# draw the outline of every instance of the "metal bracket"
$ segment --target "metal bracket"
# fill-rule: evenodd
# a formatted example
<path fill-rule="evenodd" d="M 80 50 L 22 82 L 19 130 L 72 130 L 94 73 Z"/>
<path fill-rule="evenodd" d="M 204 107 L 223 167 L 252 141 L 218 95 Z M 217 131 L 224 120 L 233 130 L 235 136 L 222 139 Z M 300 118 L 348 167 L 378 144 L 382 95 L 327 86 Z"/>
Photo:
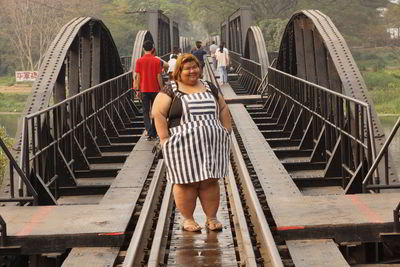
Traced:
<path fill-rule="evenodd" d="M 0 214 L 0 234 L 1 232 L 0 241 L 0 246 L 4 247 L 6 246 L 7 230 L 6 223 Z"/>

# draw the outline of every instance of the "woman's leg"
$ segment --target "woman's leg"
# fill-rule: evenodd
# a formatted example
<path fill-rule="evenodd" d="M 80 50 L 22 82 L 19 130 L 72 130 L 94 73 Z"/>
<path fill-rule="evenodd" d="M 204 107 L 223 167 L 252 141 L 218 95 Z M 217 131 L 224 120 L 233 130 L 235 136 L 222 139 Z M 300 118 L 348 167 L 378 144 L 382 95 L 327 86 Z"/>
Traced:
<path fill-rule="evenodd" d="M 196 231 L 200 230 L 200 226 L 194 221 L 193 214 L 196 206 L 196 202 L 198 195 L 198 188 L 199 184 L 197 182 L 192 184 L 175 184 L 173 187 L 173 193 L 176 205 L 179 210 L 184 218 L 184 226 L 185 230 L 192 231 Z"/>
<path fill-rule="evenodd" d="M 199 196 L 200 200 L 203 210 L 207 217 L 207 221 L 209 224 L 212 220 L 213 225 L 209 225 L 210 230 L 221 229 L 222 225 L 216 220 L 216 216 L 220 203 L 220 196 L 219 179 L 208 179 L 200 182 L 199 192 Z"/>

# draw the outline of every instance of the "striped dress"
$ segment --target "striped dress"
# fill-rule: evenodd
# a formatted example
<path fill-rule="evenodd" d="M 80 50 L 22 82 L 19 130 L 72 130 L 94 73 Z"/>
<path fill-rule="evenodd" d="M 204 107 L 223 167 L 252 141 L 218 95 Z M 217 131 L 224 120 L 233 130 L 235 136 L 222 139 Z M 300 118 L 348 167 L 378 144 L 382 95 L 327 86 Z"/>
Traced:
<path fill-rule="evenodd" d="M 175 96 L 180 98 L 182 105 L 182 114 L 179 125 L 169 129 L 170 138 L 162 145 L 162 150 L 167 169 L 167 179 L 174 184 L 184 184 L 202 181 L 211 178 L 222 178 L 228 175 L 228 171 L 230 147 L 230 133 L 221 124 L 219 118 L 219 108 L 218 103 L 207 83 L 203 82 L 207 90 L 200 93 L 186 94 L 179 91 L 175 82 L 172 82 L 172 90 Z"/>

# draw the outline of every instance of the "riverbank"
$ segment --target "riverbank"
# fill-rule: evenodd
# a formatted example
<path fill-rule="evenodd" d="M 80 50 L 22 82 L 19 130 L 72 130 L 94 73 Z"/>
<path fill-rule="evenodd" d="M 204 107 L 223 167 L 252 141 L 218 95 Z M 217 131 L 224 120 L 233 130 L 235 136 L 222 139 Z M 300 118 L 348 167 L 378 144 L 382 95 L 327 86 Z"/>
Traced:
<path fill-rule="evenodd" d="M 26 101 L 31 92 L 27 93 L 17 92 L 19 93 L 0 93 L 0 112 L 6 112 L 19 113 L 23 111 L 25 104 Z"/>

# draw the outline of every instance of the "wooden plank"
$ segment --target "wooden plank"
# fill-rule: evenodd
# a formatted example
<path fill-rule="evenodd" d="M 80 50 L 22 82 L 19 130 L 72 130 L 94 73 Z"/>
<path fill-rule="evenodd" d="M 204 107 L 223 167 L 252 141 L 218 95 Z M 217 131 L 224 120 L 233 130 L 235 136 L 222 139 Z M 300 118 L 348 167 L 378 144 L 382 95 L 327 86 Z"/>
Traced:
<path fill-rule="evenodd" d="M 114 266 L 115 259 L 118 255 L 120 247 L 102 247 L 96 248 L 90 247 L 92 248 L 76 248 L 72 249 L 65 261 L 63 262 L 62 267 L 99 267 Z"/>
<path fill-rule="evenodd" d="M 225 102 L 228 104 L 253 104 L 258 102 L 262 100 L 260 95 L 242 95 L 240 96 L 225 98 Z M 262 105 L 261 106 L 262 108 Z"/>
<path fill-rule="evenodd" d="M 338 242 L 375 242 L 379 240 L 379 234 L 383 232 L 391 232 L 393 225 L 393 210 L 396 206 L 400 198 L 400 193 L 383 193 L 379 194 L 369 194 L 318 196 L 289 197 L 276 197 L 269 199 L 269 205 L 277 226 L 277 229 L 285 239 L 301 239 L 308 238 L 312 239 L 321 238 L 334 238 Z"/>
<path fill-rule="evenodd" d="M 233 240 L 229 217 L 227 201 L 222 178 L 220 181 L 220 192 L 221 202 L 217 217 L 223 225 L 223 230 L 219 232 L 209 231 L 204 228 L 205 216 L 198 199 L 194 214 L 194 218 L 203 228 L 201 233 L 199 232 L 194 233 L 181 230 L 181 224 L 182 217 L 178 209 L 176 209 L 172 236 L 170 246 L 168 262 L 168 266 L 225 266 L 229 267 L 238 266 L 236 258 L 235 250 L 233 244 Z"/>
<path fill-rule="evenodd" d="M 281 163 L 248 113 L 242 104 L 234 104 L 229 106 L 233 120 L 234 120 L 237 129 L 241 137 L 249 157 L 253 165 L 267 198 L 283 192 L 288 195 L 298 196 L 302 195 L 300 191 L 293 181 L 290 176 Z"/>
<path fill-rule="evenodd" d="M 326 186 L 322 187 L 303 187 L 301 190 L 303 194 L 303 195 L 308 196 L 330 195 L 344 195 L 344 189 L 340 186 Z"/>
<path fill-rule="evenodd" d="M 120 246 L 123 240 L 126 227 L 129 221 L 134 208 L 133 204 L 117 205 L 93 205 L 71 206 L 48 206 L 26 207 L 0 207 L 0 213 L 7 224 L 8 245 L 13 246 L 22 246 L 23 253 L 33 253 L 37 251 L 41 251 L 50 252 L 73 247 L 84 246 Z"/>
<path fill-rule="evenodd" d="M 228 99 L 237 97 L 236 93 L 235 93 L 232 88 L 229 84 L 225 84 L 220 86 L 221 90 L 222 93 L 225 99 Z"/>
<path fill-rule="evenodd" d="M 99 204 L 100 201 L 103 197 L 103 195 L 79 195 L 75 196 L 62 196 L 57 199 L 57 204 L 60 205 L 82 205 Z"/>
<path fill-rule="evenodd" d="M 101 205 L 119 204 L 130 203 L 135 207 L 144 183 L 154 160 L 154 154 L 151 152 L 155 143 L 147 141 L 143 135 L 137 143 L 132 151 L 128 156 L 122 168 L 113 182 L 109 189 L 100 202 Z M 103 247 L 99 248 L 74 248 L 70 253 L 64 262 L 63 267 L 86 266 L 79 263 L 88 264 L 87 266 L 113 266 L 119 251 L 119 247 Z"/>
<path fill-rule="evenodd" d="M 141 189 L 142 188 L 110 188 L 104 196 L 102 200 L 101 199 L 100 204 L 108 204 L 106 205 L 112 204 L 116 204 L 120 203 L 122 204 L 127 203 L 131 203 L 135 205 L 140 195 Z"/>
<path fill-rule="evenodd" d="M 293 262 L 296 267 L 309 267 L 332 266 L 338 267 L 343 266 L 349 266 L 345 259 L 339 250 L 336 244 L 330 239 L 323 239 L 319 240 L 292 240 L 286 242 Z"/>

